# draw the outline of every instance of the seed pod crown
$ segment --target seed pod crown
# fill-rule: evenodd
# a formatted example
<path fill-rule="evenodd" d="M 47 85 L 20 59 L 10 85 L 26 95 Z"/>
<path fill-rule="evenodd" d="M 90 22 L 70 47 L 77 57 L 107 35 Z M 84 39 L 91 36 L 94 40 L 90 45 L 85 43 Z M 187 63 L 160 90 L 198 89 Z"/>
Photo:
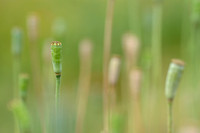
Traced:
<path fill-rule="evenodd" d="M 51 48 L 52 60 L 53 68 L 54 72 L 58 74 L 62 72 L 62 46 L 61 42 L 55 41 L 54 40 L 51 44 Z"/>

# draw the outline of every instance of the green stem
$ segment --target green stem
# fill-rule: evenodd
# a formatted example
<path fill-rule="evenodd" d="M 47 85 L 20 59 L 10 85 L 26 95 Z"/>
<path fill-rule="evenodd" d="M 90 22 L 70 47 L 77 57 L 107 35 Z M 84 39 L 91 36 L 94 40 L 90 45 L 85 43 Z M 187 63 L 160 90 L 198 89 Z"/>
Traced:
<path fill-rule="evenodd" d="M 168 100 L 168 133 L 173 133 L 173 125 L 172 112 L 172 108 L 173 100 L 169 99 L 171 100 Z"/>
<path fill-rule="evenodd" d="M 61 78 L 61 74 L 57 74 L 56 77 L 56 86 L 55 101 L 55 113 L 56 119 L 55 117 L 56 121 L 56 133 L 58 130 L 58 121 L 59 107 L 60 93 L 60 88 Z"/>
<path fill-rule="evenodd" d="M 16 98 L 20 95 L 17 94 L 19 94 L 18 85 L 18 78 L 20 70 L 20 57 L 16 55 L 14 55 L 13 62 L 13 87 L 14 89 L 13 94 L 14 98 Z M 18 121 L 15 119 L 15 130 L 14 128 L 15 132 L 15 133 L 19 133 L 20 132 L 19 125 Z"/>

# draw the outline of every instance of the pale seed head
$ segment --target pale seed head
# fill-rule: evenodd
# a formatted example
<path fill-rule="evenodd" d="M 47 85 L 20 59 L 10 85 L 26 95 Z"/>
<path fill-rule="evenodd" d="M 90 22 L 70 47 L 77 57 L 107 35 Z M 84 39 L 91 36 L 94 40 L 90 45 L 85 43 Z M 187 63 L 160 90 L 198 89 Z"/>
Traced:
<path fill-rule="evenodd" d="M 167 99 L 172 100 L 174 99 L 179 83 L 182 76 L 182 75 L 184 68 L 184 62 L 180 60 L 176 59 L 173 59 L 169 67 L 166 80 L 165 89 L 165 94 L 167 98 Z"/>
<path fill-rule="evenodd" d="M 111 85 L 115 85 L 117 83 L 119 76 L 120 70 L 120 66 L 121 62 L 120 57 L 115 55 L 115 56 L 112 57 L 110 61 L 109 68 L 109 73 L 108 78 L 109 82 Z"/>

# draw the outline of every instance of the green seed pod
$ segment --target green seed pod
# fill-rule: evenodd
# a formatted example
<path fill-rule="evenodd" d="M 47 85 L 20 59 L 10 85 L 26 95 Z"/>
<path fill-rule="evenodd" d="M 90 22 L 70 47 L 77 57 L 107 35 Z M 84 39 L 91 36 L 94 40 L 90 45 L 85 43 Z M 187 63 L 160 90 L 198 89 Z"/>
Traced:
<path fill-rule="evenodd" d="M 30 132 L 30 124 L 31 126 L 30 121 L 31 121 L 29 113 L 24 103 L 20 100 L 15 100 L 11 102 L 10 108 L 13 113 L 15 117 L 19 123 L 20 130 L 22 130 L 24 132 Z"/>
<path fill-rule="evenodd" d="M 21 74 L 19 77 L 19 82 L 20 96 L 23 101 L 25 101 L 27 96 L 28 85 L 29 81 L 29 76 L 26 74 Z"/>
<path fill-rule="evenodd" d="M 52 60 L 53 68 L 54 72 L 58 75 L 60 75 L 62 71 L 62 46 L 61 42 L 55 41 L 54 40 L 51 44 L 51 48 Z"/>
<path fill-rule="evenodd" d="M 169 67 L 167 77 L 166 79 L 165 92 L 166 97 L 170 100 L 173 100 L 176 93 L 176 91 L 180 81 L 184 68 L 184 62 L 180 60 L 175 59 L 173 60 L 172 61 Z"/>
<path fill-rule="evenodd" d="M 22 35 L 23 37 L 21 29 L 16 27 L 12 29 L 12 51 L 13 55 L 19 55 L 21 53 L 22 49 Z"/>

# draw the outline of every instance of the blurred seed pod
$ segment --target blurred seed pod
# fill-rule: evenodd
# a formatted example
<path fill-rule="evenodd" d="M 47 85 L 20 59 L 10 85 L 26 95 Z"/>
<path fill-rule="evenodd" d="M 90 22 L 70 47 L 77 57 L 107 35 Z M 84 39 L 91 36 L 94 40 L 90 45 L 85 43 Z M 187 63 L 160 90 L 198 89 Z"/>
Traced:
<path fill-rule="evenodd" d="M 199 25 L 200 21 L 200 0 L 193 0 L 193 4 L 192 5 L 193 11 L 191 17 L 193 18 L 191 18 L 193 23 L 197 24 L 198 23 Z"/>
<path fill-rule="evenodd" d="M 127 61 L 129 62 L 130 67 L 135 66 L 137 63 L 140 46 L 140 43 L 138 38 L 135 36 L 129 33 L 125 33 L 127 34 L 123 35 L 122 41 L 123 47 Z"/>
<path fill-rule="evenodd" d="M 37 40 L 38 34 L 38 27 L 39 19 L 37 15 L 36 14 L 32 14 L 28 16 L 27 21 L 28 36 L 30 40 L 34 42 L 35 41 Z"/>
<path fill-rule="evenodd" d="M 21 29 L 17 27 L 16 27 L 12 29 L 12 34 L 11 32 L 12 36 L 12 51 L 13 55 L 17 55 L 21 54 L 22 50 L 22 46 L 23 40 L 22 42 L 23 38 L 22 40 L 23 36 L 23 34 Z"/>
<path fill-rule="evenodd" d="M 11 111 L 12 111 L 17 120 L 19 124 L 20 130 L 22 130 L 24 132 L 30 132 L 31 119 L 28 111 L 24 103 L 20 100 L 13 100 L 10 104 L 9 106 Z"/>
<path fill-rule="evenodd" d="M 192 126 L 186 126 L 188 127 L 184 127 L 180 129 L 179 133 L 200 133 L 200 129 L 198 127 Z"/>
<path fill-rule="evenodd" d="M 54 37 L 57 39 L 60 39 L 62 36 L 63 38 L 63 36 L 66 32 L 67 29 L 65 20 L 62 18 L 56 18 L 58 19 L 54 19 L 52 26 L 52 30 L 53 36 Z"/>
<path fill-rule="evenodd" d="M 19 82 L 20 96 L 23 101 L 25 101 L 27 97 L 27 93 L 29 81 L 29 77 L 28 74 L 20 74 L 19 78 Z"/>
<path fill-rule="evenodd" d="M 87 39 L 85 39 L 81 41 L 79 47 L 79 54 L 81 58 L 86 59 L 89 57 L 91 57 L 92 49 L 92 44 L 91 40 Z"/>
<path fill-rule="evenodd" d="M 168 99 L 173 100 L 173 99 L 175 96 L 180 80 L 181 79 L 184 68 L 184 62 L 180 60 L 176 59 L 173 59 L 169 67 L 167 76 L 166 80 L 165 89 L 165 94 Z"/>
<path fill-rule="evenodd" d="M 112 57 L 110 61 L 109 68 L 109 72 L 108 75 L 109 73 L 108 77 L 109 83 L 111 85 L 116 85 L 116 84 L 118 80 L 120 71 L 120 67 L 121 61 L 119 56 L 116 55 Z"/>
<path fill-rule="evenodd" d="M 138 96 L 139 96 L 140 91 L 142 82 L 142 71 L 138 69 L 135 69 L 131 71 L 129 76 L 131 76 L 129 78 L 130 82 L 129 80 L 131 91 L 133 94 L 133 95 Z"/>
<path fill-rule="evenodd" d="M 53 41 L 51 44 L 51 51 L 52 59 L 53 69 L 56 74 L 60 74 L 62 71 L 62 43 L 57 41 Z"/>

